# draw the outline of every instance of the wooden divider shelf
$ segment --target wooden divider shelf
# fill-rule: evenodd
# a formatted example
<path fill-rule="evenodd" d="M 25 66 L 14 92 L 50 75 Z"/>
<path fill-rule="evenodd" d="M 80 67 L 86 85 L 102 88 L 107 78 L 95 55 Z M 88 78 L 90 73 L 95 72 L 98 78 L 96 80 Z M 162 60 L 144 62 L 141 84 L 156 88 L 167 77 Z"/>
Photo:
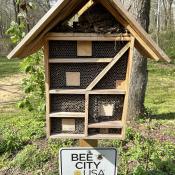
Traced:
<path fill-rule="evenodd" d="M 107 122 L 93 123 L 89 123 L 88 128 L 118 128 L 122 129 L 123 126 L 121 121 L 107 121 Z"/>
<path fill-rule="evenodd" d="M 83 134 L 51 134 L 50 138 L 54 139 L 59 138 L 64 138 L 62 139 L 70 138 L 74 139 L 76 136 L 77 139 L 81 139 L 85 138 L 85 135 Z"/>
<path fill-rule="evenodd" d="M 119 135 L 115 134 L 111 135 L 113 134 L 93 134 L 95 135 L 90 135 L 89 134 L 88 139 L 122 139 L 123 138 L 121 134 L 117 134 Z"/>
<path fill-rule="evenodd" d="M 84 118 L 85 117 L 85 113 L 79 112 L 56 112 L 54 113 L 50 113 L 49 117 L 50 115 L 50 117 L 54 117 L 57 118 L 55 117 L 62 118 Z"/>
<path fill-rule="evenodd" d="M 54 90 L 50 90 L 49 93 L 52 94 L 85 94 L 86 92 L 86 90 L 84 89 L 52 89 Z"/>
<path fill-rule="evenodd" d="M 110 89 L 99 89 L 90 91 L 83 89 L 52 89 L 54 90 L 50 90 L 49 93 L 52 94 L 84 94 L 88 93 L 89 94 L 123 94 L 123 96 L 126 92 L 126 90 Z"/>
<path fill-rule="evenodd" d="M 69 58 L 64 59 L 50 58 L 49 61 L 49 63 L 108 63 L 112 61 L 114 59 L 112 58 L 71 58 L 67 59 Z"/>
<path fill-rule="evenodd" d="M 96 90 L 88 91 L 88 94 L 112 94 L 116 95 L 117 94 L 121 94 L 123 95 L 127 92 L 124 90 L 110 89 L 103 89 L 97 90 L 99 89 Z"/>

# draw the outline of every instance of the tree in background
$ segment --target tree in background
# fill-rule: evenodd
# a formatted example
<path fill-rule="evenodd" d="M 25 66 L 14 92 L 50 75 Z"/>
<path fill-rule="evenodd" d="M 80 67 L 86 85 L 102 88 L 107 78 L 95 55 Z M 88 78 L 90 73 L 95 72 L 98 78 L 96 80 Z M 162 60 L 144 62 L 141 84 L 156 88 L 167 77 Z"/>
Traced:
<path fill-rule="evenodd" d="M 173 21 L 174 23 L 173 18 L 172 7 L 174 0 L 162 0 L 163 5 L 164 9 L 165 17 L 165 30 L 171 29 L 173 25 Z"/>
<path fill-rule="evenodd" d="M 49 0 L 0 0 L 0 51 L 0 55 L 4 56 L 10 52 L 14 46 L 14 44 L 11 44 L 10 40 L 10 36 L 14 43 L 26 34 L 50 8 L 50 4 Z M 13 37 L 6 33 L 6 32 L 9 27 L 15 31 L 14 33 L 19 34 Z M 20 21 L 26 21 L 25 26 L 23 26 L 24 23 Z M 19 31 L 22 30 L 23 32 Z"/>
<path fill-rule="evenodd" d="M 152 6 L 151 13 L 151 18 L 154 20 L 151 20 L 152 25 L 152 29 L 153 31 L 157 32 L 165 31 L 172 30 L 174 27 L 175 20 L 174 16 L 175 8 L 175 0 L 151 0 L 151 8 Z M 155 27 L 156 27 L 156 31 L 155 31 Z"/>
<path fill-rule="evenodd" d="M 0 0 L 0 38 L 6 38 L 10 37 L 6 35 L 5 32 L 5 31 L 9 28 L 11 21 L 13 21 L 18 24 L 20 24 L 20 20 L 22 19 L 26 20 L 28 29 L 29 31 L 38 21 L 50 8 L 50 4 L 49 0 L 5 0 Z"/>
<path fill-rule="evenodd" d="M 1 3 L 0 8 L 0 38 L 3 38 L 4 36 L 5 31 L 6 31 L 10 24 L 13 14 L 13 5 L 10 4 L 10 1 L 12 0 L 5 0 L 7 1 L 1 0 L 0 1 L 0 5 Z"/>

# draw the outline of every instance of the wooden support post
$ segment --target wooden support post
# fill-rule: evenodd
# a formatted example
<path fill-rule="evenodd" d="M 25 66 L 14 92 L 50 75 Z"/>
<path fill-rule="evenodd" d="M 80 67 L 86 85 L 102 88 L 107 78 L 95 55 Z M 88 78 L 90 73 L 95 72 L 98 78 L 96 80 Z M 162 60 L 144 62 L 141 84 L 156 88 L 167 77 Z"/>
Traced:
<path fill-rule="evenodd" d="M 89 140 L 81 139 L 79 142 L 79 146 L 82 147 L 97 147 L 98 145 L 98 140 L 91 140 L 87 139 Z"/>
<path fill-rule="evenodd" d="M 44 48 L 44 52 L 45 68 L 45 81 L 46 97 L 46 129 L 47 127 L 46 132 L 47 138 L 49 138 L 51 133 L 51 123 L 49 115 L 50 113 L 50 97 L 49 93 L 50 85 L 50 76 L 49 71 L 50 73 L 49 66 L 49 59 L 48 57 L 49 53 L 48 55 L 49 50 L 48 41 L 45 41 Z"/>
<path fill-rule="evenodd" d="M 126 94 L 124 102 L 123 114 L 122 118 L 123 128 L 122 133 L 122 137 L 124 140 L 126 135 L 125 131 L 126 133 L 126 128 L 128 113 L 128 109 L 129 95 L 129 91 L 131 76 L 132 66 L 134 51 L 134 47 L 135 39 L 132 35 L 131 39 L 130 46 L 129 54 L 128 63 L 126 75 L 126 81 L 127 85 Z"/>

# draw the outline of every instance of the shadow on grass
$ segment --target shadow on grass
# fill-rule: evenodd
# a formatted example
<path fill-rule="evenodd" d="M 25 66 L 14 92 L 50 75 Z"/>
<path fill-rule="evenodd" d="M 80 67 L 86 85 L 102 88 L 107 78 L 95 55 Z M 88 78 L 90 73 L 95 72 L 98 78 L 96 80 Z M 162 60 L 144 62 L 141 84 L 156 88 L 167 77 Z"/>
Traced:
<path fill-rule="evenodd" d="M 175 120 L 175 112 L 170 112 L 172 113 L 165 113 L 157 115 L 153 115 L 152 114 L 151 119 L 162 120 Z"/>

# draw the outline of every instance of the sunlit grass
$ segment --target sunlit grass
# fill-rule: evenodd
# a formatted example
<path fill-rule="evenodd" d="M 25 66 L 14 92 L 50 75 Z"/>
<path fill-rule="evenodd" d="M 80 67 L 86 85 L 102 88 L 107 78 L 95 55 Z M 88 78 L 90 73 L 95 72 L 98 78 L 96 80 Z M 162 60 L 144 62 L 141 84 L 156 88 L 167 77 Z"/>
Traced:
<path fill-rule="evenodd" d="M 0 57 L 0 78 L 3 78 L 7 76 L 15 74 L 20 72 L 20 61 L 22 60 L 14 59 L 9 60 L 5 57 Z"/>
<path fill-rule="evenodd" d="M 149 78 L 146 96 L 145 103 L 146 107 L 147 107 L 152 110 L 155 114 L 161 114 L 175 113 L 175 66 L 169 65 L 162 65 L 162 63 L 157 63 L 149 62 Z"/>

